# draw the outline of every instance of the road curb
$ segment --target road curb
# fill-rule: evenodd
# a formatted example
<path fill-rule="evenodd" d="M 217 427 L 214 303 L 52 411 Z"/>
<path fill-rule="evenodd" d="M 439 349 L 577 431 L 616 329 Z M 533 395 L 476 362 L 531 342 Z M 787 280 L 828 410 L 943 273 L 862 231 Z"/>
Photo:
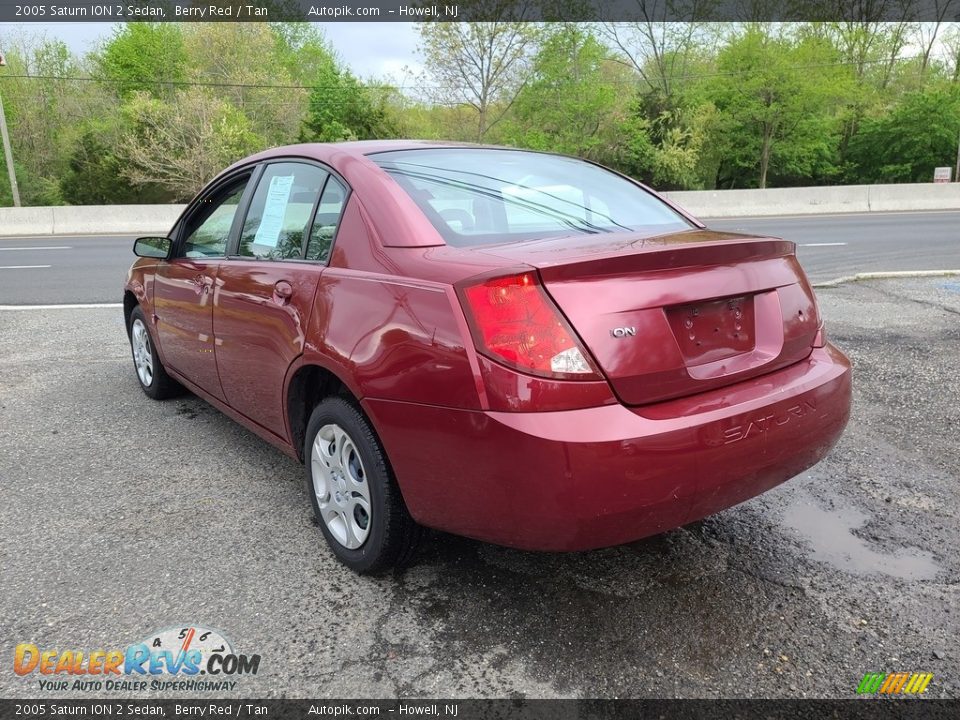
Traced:
<path fill-rule="evenodd" d="M 903 271 L 869 272 L 861 273 L 849 276 L 844 276 L 827 281 L 812 284 L 813 287 L 819 289 L 836 287 L 842 284 L 867 280 L 884 279 L 937 277 L 948 277 L 960 275 L 960 269 L 945 270 Z"/>

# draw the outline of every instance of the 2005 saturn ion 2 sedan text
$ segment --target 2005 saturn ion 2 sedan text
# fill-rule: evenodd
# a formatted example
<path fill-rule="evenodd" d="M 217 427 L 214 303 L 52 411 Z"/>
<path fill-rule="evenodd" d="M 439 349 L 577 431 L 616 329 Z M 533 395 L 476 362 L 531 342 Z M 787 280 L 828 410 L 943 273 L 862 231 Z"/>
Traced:
<path fill-rule="evenodd" d="M 335 556 L 357 572 L 376 572 L 409 561 L 424 526 L 517 548 L 556 551 L 590 549 L 624 543 L 689 523 L 762 493 L 818 462 L 835 443 L 848 420 L 851 395 L 850 365 L 843 354 L 826 342 L 817 304 L 790 241 L 711 231 L 645 187 L 619 174 L 575 158 L 498 148 L 390 141 L 282 147 L 250 157 L 225 170 L 191 202 L 167 238 L 139 238 L 125 288 L 124 306 L 137 376 L 147 396 L 160 399 L 187 388 L 304 464 L 309 492 L 320 527 Z"/>

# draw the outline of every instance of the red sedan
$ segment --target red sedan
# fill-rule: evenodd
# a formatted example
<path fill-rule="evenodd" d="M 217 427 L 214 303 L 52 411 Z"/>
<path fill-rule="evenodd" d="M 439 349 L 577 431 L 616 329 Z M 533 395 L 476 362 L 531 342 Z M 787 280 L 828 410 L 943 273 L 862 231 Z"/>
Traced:
<path fill-rule="evenodd" d="M 359 573 L 379 571 L 409 561 L 424 526 L 527 550 L 582 550 L 624 543 L 686 524 L 760 494 L 818 462 L 838 439 L 849 417 L 851 388 L 849 360 L 826 340 L 816 301 L 789 241 L 706 230 L 702 224 L 633 180 L 579 159 L 508 149 L 393 141 L 281 147 L 253 156 L 227 169 L 194 198 L 166 238 L 141 238 L 125 287 L 124 307 L 138 379 L 147 395 L 158 400 L 187 388 L 305 465 L 308 490 L 322 531 L 335 556 Z"/>

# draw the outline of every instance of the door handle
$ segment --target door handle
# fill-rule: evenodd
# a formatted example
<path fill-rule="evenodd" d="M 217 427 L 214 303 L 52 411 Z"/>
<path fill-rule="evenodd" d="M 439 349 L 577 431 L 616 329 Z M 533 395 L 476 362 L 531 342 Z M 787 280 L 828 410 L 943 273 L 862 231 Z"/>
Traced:
<path fill-rule="evenodd" d="M 286 304 L 289 300 L 293 293 L 292 285 L 288 281 L 280 280 L 274 285 L 274 299 L 281 304 Z"/>

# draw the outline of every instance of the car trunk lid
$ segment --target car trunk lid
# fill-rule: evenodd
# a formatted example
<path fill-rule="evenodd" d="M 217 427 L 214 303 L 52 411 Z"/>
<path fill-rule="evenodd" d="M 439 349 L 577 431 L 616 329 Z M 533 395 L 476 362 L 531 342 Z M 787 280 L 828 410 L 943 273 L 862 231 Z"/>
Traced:
<path fill-rule="evenodd" d="M 813 294 L 789 241 L 702 230 L 692 230 L 660 236 L 639 233 L 580 236 L 490 247 L 481 251 L 536 267 L 545 288 L 582 339 L 623 403 L 640 405 L 697 393 L 774 371 L 809 356 L 820 323 Z"/>

